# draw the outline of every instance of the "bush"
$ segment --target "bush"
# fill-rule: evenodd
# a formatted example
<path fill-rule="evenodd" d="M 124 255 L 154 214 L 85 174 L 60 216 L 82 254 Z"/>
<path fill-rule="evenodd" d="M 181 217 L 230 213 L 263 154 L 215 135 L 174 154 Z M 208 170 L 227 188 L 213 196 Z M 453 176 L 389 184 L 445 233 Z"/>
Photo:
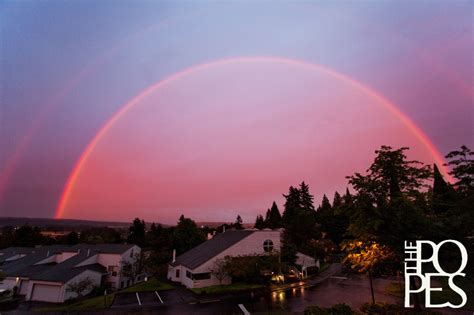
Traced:
<path fill-rule="evenodd" d="M 363 304 L 360 309 L 363 313 L 370 314 L 393 315 L 397 314 L 410 315 L 436 315 L 441 314 L 440 312 L 424 309 L 418 312 L 411 308 L 405 308 L 402 306 L 397 304 L 375 303 L 376 304 L 368 303 Z"/>
<path fill-rule="evenodd" d="M 352 310 L 349 305 L 343 304 L 336 304 L 331 307 L 327 308 L 316 306 L 311 306 L 306 308 L 304 312 L 304 315 L 351 315 L 355 313 Z"/>

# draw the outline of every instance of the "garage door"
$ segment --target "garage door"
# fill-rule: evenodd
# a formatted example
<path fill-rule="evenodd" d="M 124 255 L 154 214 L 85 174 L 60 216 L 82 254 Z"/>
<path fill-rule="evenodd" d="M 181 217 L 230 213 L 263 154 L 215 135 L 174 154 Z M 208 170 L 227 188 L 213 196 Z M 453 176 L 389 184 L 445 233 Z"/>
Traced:
<path fill-rule="evenodd" d="M 53 285 L 38 284 L 34 284 L 32 296 L 31 300 L 58 303 L 61 290 L 61 286 Z"/>

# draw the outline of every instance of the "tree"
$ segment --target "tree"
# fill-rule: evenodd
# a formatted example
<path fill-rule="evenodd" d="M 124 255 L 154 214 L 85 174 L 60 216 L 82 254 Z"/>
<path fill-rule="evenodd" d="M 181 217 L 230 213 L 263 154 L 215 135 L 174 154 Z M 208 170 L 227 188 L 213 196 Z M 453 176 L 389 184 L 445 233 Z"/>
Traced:
<path fill-rule="evenodd" d="M 351 222 L 348 229 L 351 234 L 357 238 L 375 240 L 382 245 L 390 246 L 397 251 L 399 262 L 403 260 L 403 240 L 419 239 L 425 229 L 426 221 L 421 210 L 415 201 L 421 187 L 427 187 L 427 180 L 432 176 L 431 168 L 418 161 L 408 161 L 405 152 L 409 149 L 405 147 L 394 150 L 388 146 L 382 146 L 380 150 L 375 150 L 376 156 L 366 175 L 362 175 L 358 173 L 347 177 L 357 193 L 355 197 L 353 211 L 351 215 Z"/>
<path fill-rule="evenodd" d="M 41 234 L 41 230 L 37 227 L 33 227 L 27 224 L 26 224 L 16 230 L 13 234 L 13 244 L 11 244 L 15 246 L 28 247 L 35 245 L 42 245 L 44 238 Z"/>
<path fill-rule="evenodd" d="M 452 168 L 450 175 L 454 176 L 458 181 L 454 184 L 458 189 L 459 191 L 465 194 L 470 191 L 474 190 L 474 158 L 473 160 L 474 153 L 466 145 L 462 145 L 460 150 L 452 151 L 446 155 L 446 158 L 451 160 L 446 164 Z"/>
<path fill-rule="evenodd" d="M 455 200 L 454 191 L 450 184 L 445 181 L 436 164 L 434 164 L 433 171 L 433 182 L 432 209 L 435 214 L 446 213 L 452 207 Z"/>
<path fill-rule="evenodd" d="M 68 234 L 67 235 L 65 240 L 68 245 L 74 245 L 78 244 L 79 240 L 79 236 L 78 235 L 75 231 L 73 231 Z"/>
<path fill-rule="evenodd" d="M 181 215 L 177 225 L 173 232 L 173 245 L 178 255 L 183 253 L 193 248 L 206 240 L 206 237 L 202 231 L 198 228 L 196 224 L 193 220 L 189 218 L 185 218 L 184 215 Z"/>
<path fill-rule="evenodd" d="M 254 225 L 254 228 L 259 229 L 263 229 L 267 226 L 265 226 L 265 222 L 263 217 L 262 215 L 258 215 L 256 218 L 256 221 Z"/>
<path fill-rule="evenodd" d="M 382 146 L 380 150 L 375 150 L 376 156 L 366 175 L 356 173 L 352 176 L 348 176 L 349 182 L 356 191 L 356 195 L 352 197 L 352 205 L 349 209 L 350 221 L 348 228 L 348 234 L 357 239 L 372 242 L 376 242 L 385 249 L 390 250 L 393 254 L 389 259 L 398 272 L 401 268 L 404 255 L 403 243 L 408 240 L 421 239 L 426 235 L 428 224 L 421 205 L 421 194 L 420 189 L 427 186 L 427 181 L 431 176 L 431 168 L 420 162 L 407 160 L 405 152 L 409 149 L 405 147 L 395 150 L 387 146 Z M 415 305 L 420 304 L 415 301 Z"/>
<path fill-rule="evenodd" d="M 210 271 L 211 274 L 218 280 L 220 285 L 222 285 L 222 282 L 228 275 L 229 255 L 225 258 L 217 259 L 214 263 Z"/>
<path fill-rule="evenodd" d="M 145 267 L 143 254 L 141 251 L 135 253 L 130 261 L 121 261 L 122 265 L 121 275 L 132 279 L 132 283 L 134 283 L 139 275 L 141 275 L 144 271 L 144 265 Z"/>
<path fill-rule="evenodd" d="M 139 218 L 135 218 L 132 223 L 132 224 L 129 228 L 129 235 L 127 241 L 130 243 L 135 244 L 142 247 L 145 245 L 145 224 L 144 220 L 140 220 Z"/>
<path fill-rule="evenodd" d="M 77 297 L 80 298 L 82 297 L 84 293 L 88 293 L 92 288 L 94 283 L 93 282 L 89 277 L 87 277 L 78 281 L 68 284 L 67 288 L 66 290 L 71 292 L 76 293 Z"/>
<path fill-rule="evenodd" d="M 320 216 L 325 216 L 330 215 L 333 213 L 331 204 L 330 204 L 329 200 L 325 194 L 324 193 L 321 204 L 318 208 L 318 211 L 317 211 Z"/>
<path fill-rule="evenodd" d="M 265 227 L 272 229 L 281 228 L 282 226 L 282 218 L 280 213 L 278 207 L 274 201 L 271 208 L 267 210 L 267 212 L 265 222 Z"/>
<path fill-rule="evenodd" d="M 307 185 L 303 180 L 300 185 L 299 191 L 300 193 L 300 206 L 304 211 L 313 212 L 314 212 L 315 208 L 313 202 L 314 196 L 310 193 L 309 189 L 309 185 Z"/>
<path fill-rule="evenodd" d="M 382 206 L 403 194 L 410 196 L 415 193 L 422 187 L 428 187 L 426 182 L 431 176 L 431 169 L 429 165 L 425 165 L 421 162 L 414 160 L 408 161 L 405 152 L 410 148 L 404 147 L 394 150 L 389 146 L 382 146 L 381 149 L 375 151 L 376 157 L 374 161 L 367 171 L 367 175 L 361 175 L 359 172 L 347 177 L 350 183 L 358 193 L 362 193 L 368 195 L 378 206 Z"/>
<path fill-rule="evenodd" d="M 282 218 L 282 222 L 287 234 L 287 241 L 292 243 L 298 247 L 298 249 L 305 246 L 311 239 L 319 237 L 319 230 L 316 225 L 316 213 L 314 210 L 314 206 L 312 203 L 313 197 L 309 190 L 309 186 L 302 182 L 299 189 L 292 186 L 290 186 L 288 194 L 284 196 L 286 199 L 284 212 Z"/>
<path fill-rule="evenodd" d="M 377 268 L 381 268 L 383 264 L 390 260 L 394 255 L 390 248 L 381 245 L 373 241 L 364 241 L 358 240 L 344 244 L 343 249 L 346 253 L 346 256 L 344 262 L 349 264 L 354 271 L 363 272 L 367 272 L 369 277 L 372 300 L 372 304 L 375 304 L 375 299 L 373 285 L 373 275 Z"/>
<path fill-rule="evenodd" d="M 335 210 L 340 208 L 343 204 L 343 200 L 340 194 L 336 191 L 334 195 L 333 204 L 332 206 Z"/>
<path fill-rule="evenodd" d="M 285 231 L 283 235 L 281 251 L 281 261 L 286 264 L 289 265 L 293 265 L 296 263 L 297 255 L 296 257 L 297 252 L 297 248 L 295 244 L 289 239 L 288 233 L 285 229 Z"/>
<path fill-rule="evenodd" d="M 234 225 L 233 225 L 236 230 L 242 230 L 243 228 L 242 222 L 243 223 L 242 219 L 240 215 L 238 215 L 234 223 Z"/>

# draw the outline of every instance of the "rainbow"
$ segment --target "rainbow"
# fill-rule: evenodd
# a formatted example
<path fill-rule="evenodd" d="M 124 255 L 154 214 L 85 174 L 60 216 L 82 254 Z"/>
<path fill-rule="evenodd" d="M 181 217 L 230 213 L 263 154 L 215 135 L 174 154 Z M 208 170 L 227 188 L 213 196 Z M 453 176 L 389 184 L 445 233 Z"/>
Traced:
<path fill-rule="evenodd" d="M 320 71 L 334 78 L 349 84 L 365 93 L 383 106 L 400 120 L 425 146 L 441 169 L 442 173 L 449 181 L 454 181 L 448 173 L 448 169 L 444 165 L 445 162 L 443 157 L 424 132 L 408 117 L 398 109 L 395 105 L 378 93 L 364 84 L 323 65 L 310 63 L 305 61 L 273 56 L 250 56 L 248 57 L 234 57 L 210 62 L 191 67 L 171 75 L 159 81 L 148 87 L 122 106 L 102 127 L 97 133 L 82 153 L 75 165 L 67 181 L 57 206 L 55 218 L 62 218 L 70 196 L 83 166 L 102 138 L 114 124 L 132 108 L 139 103 L 154 91 L 192 73 L 207 69 L 231 64 L 247 62 L 269 62 L 280 63 L 302 67 L 312 70 Z"/>

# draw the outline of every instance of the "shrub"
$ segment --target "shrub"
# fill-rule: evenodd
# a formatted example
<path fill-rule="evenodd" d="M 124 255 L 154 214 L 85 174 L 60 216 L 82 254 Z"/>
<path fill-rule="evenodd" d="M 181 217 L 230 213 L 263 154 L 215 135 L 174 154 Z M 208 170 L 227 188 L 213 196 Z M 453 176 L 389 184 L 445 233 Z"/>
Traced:
<path fill-rule="evenodd" d="M 355 313 L 352 310 L 349 305 L 343 304 L 336 304 L 331 307 L 327 308 L 316 306 L 311 306 L 306 308 L 304 312 L 304 315 L 351 315 Z"/>
<path fill-rule="evenodd" d="M 416 311 L 411 308 L 405 308 L 401 305 L 396 304 L 378 303 L 373 304 L 369 303 L 365 303 L 365 304 L 361 306 L 360 310 L 364 313 L 368 314 L 395 315 L 403 314 L 404 315 L 437 315 L 442 314 L 439 312 L 425 309 L 420 311 Z"/>

